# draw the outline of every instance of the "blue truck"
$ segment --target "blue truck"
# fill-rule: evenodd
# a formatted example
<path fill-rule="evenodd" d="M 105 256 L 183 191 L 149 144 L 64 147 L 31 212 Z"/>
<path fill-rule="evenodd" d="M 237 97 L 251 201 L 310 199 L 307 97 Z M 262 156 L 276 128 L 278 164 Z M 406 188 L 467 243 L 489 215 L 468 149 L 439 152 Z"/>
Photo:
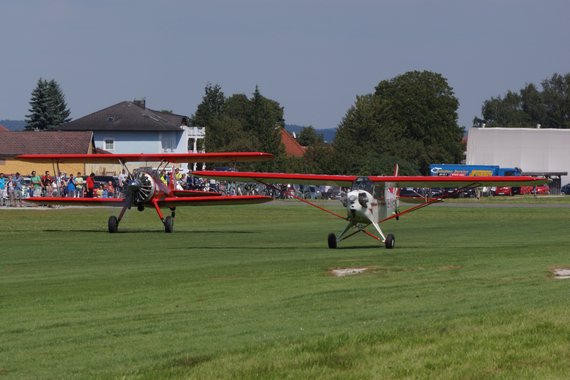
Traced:
<path fill-rule="evenodd" d="M 497 165 L 473 165 L 451 164 L 430 164 L 430 175 L 433 176 L 518 176 L 522 174 L 521 168 L 502 168 Z"/>

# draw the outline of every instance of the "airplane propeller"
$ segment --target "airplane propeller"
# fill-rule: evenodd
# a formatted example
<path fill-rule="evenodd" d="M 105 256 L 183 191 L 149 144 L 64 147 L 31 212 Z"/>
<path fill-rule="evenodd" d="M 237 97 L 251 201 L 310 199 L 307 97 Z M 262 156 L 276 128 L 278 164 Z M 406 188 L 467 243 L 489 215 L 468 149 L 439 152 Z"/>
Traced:
<path fill-rule="evenodd" d="M 150 200 L 154 193 L 154 183 L 151 175 L 145 172 L 139 171 L 129 178 L 127 187 L 128 191 L 128 195 L 129 201 L 135 204 L 141 204 Z"/>

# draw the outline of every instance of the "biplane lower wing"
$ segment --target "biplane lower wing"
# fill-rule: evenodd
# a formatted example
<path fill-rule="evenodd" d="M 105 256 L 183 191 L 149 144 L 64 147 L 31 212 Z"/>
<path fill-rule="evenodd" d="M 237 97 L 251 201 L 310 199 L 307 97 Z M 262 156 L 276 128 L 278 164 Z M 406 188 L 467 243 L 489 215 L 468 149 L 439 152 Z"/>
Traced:
<path fill-rule="evenodd" d="M 161 207 L 196 206 L 228 205 L 247 204 L 254 204 L 270 202 L 273 198 L 265 196 L 231 196 L 213 195 L 207 196 L 201 195 L 190 197 L 173 197 L 157 198 L 157 204 Z M 119 198 L 77 198 L 55 197 L 31 197 L 24 200 L 24 201 L 36 204 L 75 206 L 103 206 L 120 207 L 125 205 L 125 199 Z"/>
<path fill-rule="evenodd" d="M 26 202 L 37 204 L 55 205 L 74 206 L 109 206 L 120 207 L 125 205 L 125 199 L 121 198 L 79 198 L 57 197 L 32 197 L 24 199 L 25 203 Z"/>
<path fill-rule="evenodd" d="M 219 196 L 223 195 L 222 193 L 218 192 L 207 191 L 195 190 L 173 190 L 172 193 L 175 197 L 196 197 L 215 196 Z"/>
<path fill-rule="evenodd" d="M 171 208 L 181 206 L 205 206 L 228 205 L 236 205 L 265 203 L 273 200 L 273 198 L 265 196 L 200 196 L 198 197 L 170 197 L 160 198 L 156 201 L 160 207 L 169 207 Z"/>

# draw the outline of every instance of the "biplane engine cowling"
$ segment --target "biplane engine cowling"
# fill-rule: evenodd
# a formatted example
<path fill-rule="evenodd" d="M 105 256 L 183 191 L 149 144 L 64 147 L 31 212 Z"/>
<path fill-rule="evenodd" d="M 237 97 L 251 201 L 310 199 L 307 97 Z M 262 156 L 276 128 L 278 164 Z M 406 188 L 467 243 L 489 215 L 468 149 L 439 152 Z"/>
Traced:
<path fill-rule="evenodd" d="M 155 192 L 155 182 L 150 174 L 142 171 L 137 173 L 130 179 L 128 187 L 132 197 L 132 202 L 135 204 L 142 204 L 151 200 Z"/>

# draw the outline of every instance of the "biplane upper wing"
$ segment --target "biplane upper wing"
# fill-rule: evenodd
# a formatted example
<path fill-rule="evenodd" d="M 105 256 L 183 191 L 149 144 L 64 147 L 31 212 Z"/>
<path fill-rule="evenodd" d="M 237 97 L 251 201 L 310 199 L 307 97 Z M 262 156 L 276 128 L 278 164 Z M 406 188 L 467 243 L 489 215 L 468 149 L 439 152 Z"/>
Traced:
<path fill-rule="evenodd" d="M 531 186 L 544 184 L 549 182 L 549 179 L 526 176 L 489 176 L 481 177 L 467 176 L 463 177 L 413 176 L 370 176 L 369 178 L 372 182 L 381 183 L 389 183 L 395 187 L 409 187 L 442 188 L 484 186 Z M 193 175 L 203 177 L 223 179 L 233 181 L 271 183 L 289 183 L 304 184 L 327 185 L 350 186 L 357 176 L 343 175 L 306 174 L 290 173 L 234 172 L 208 171 L 194 171 Z"/>
<path fill-rule="evenodd" d="M 194 206 L 204 206 L 227 205 L 255 204 L 268 202 L 273 200 L 273 198 L 265 196 L 227 196 L 212 196 L 184 197 L 171 197 L 159 198 L 157 202 L 160 207 Z"/>
<path fill-rule="evenodd" d="M 56 162 L 60 163 L 73 162 L 106 163 L 133 162 L 155 162 L 159 161 L 173 163 L 206 162 L 252 162 L 265 161 L 273 159 L 273 155 L 268 153 L 256 152 L 216 152 L 212 153 L 189 153 L 135 154 L 29 154 L 19 155 L 15 158 L 21 160 L 40 163 L 49 163 Z"/>

